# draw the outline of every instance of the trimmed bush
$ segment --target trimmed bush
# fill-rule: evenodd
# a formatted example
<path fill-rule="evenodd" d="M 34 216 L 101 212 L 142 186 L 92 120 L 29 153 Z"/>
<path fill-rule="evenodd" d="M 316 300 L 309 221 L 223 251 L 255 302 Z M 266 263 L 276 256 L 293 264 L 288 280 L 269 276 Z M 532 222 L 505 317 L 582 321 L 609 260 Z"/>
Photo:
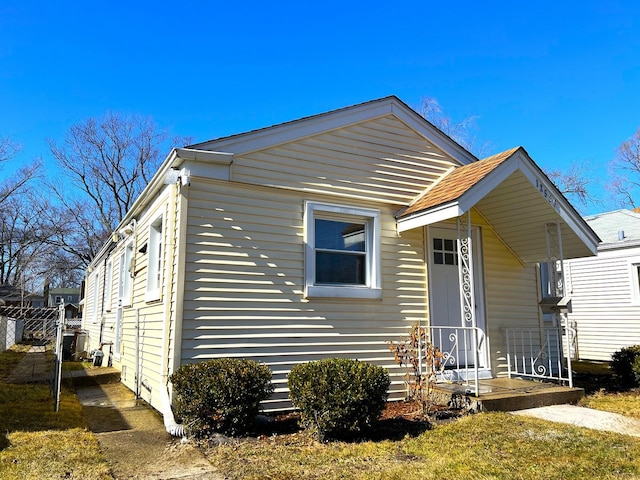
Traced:
<path fill-rule="evenodd" d="M 251 360 L 224 358 L 181 366 L 170 378 L 175 391 L 175 412 L 187 429 L 188 433 L 197 438 L 205 438 L 214 433 L 222 433 L 228 435 L 241 435 L 249 432 L 259 411 L 259 403 L 269 397 L 273 390 L 271 382 L 271 372 L 267 366 Z"/>
<path fill-rule="evenodd" d="M 632 386 L 640 383 L 640 345 L 633 345 L 635 346 L 625 347 L 613 353 L 610 367 L 613 372 L 623 384 Z"/>
<path fill-rule="evenodd" d="M 291 371 L 288 378 L 291 399 L 294 406 L 300 410 L 301 420 L 304 427 L 314 430 L 321 442 L 328 436 L 336 437 L 350 435 L 368 428 L 380 417 L 387 399 L 390 382 L 388 373 L 384 368 L 368 363 L 350 359 L 333 358 L 296 365 Z"/>

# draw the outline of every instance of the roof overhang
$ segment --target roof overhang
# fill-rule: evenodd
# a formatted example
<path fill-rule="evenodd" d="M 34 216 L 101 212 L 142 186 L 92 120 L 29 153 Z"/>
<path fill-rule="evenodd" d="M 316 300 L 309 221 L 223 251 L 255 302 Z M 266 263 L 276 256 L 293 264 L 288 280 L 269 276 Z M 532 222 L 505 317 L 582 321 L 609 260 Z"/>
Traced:
<path fill-rule="evenodd" d="M 410 208 L 398 214 L 397 225 L 400 232 L 452 219 L 465 214 L 473 208 L 483 217 L 507 246 L 526 264 L 547 260 L 547 224 L 560 224 L 564 259 L 595 255 L 600 239 L 524 150 L 520 147 L 511 151 L 492 165 L 490 171 L 465 187 L 458 195 L 443 202 L 430 204 L 429 194 L 442 196 L 445 189 L 454 187 L 445 183 L 446 177 L 440 183 L 440 191 L 436 187 L 430 192 L 426 192 L 420 200 L 427 208 Z M 460 170 L 457 177 L 464 182 L 464 170 Z M 469 174 L 474 172 L 469 165 Z"/>

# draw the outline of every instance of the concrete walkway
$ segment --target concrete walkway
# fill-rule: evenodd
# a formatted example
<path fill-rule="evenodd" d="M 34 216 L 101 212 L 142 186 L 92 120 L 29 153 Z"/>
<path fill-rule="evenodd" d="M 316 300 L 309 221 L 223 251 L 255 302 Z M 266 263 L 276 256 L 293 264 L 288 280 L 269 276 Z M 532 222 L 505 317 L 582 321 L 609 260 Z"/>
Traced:
<path fill-rule="evenodd" d="M 637 437 L 640 437 L 640 419 L 631 418 L 618 414 L 582 407 L 571 405 L 553 405 L 551 406 L 540 407 L 510 412 L 514 414 L 533 417 L 555 422 L 574 425 L 580 427 L 604 431 L 614 432 Z"/>
<path fill-rule="evenodd" d="M 5 380 L 5 383 L 46 383 L 51 381 L 52 377 L 52 365 L 46 361 L 45 350 L 46 346 L 32 346 L 28 352 L 16 366 Z"/>
<path fill-rule="evenodd" d="M 133 392 L 123 385 L 114 374 L 117 370 L 106 367 L 97 367 L 89 370 L 68 371 L 63 373 L 63 382 L 74 384 L 77 396 L 83 407 L 83 412 L 90 430 L 95 434 L 115 479 L 184 480 L 214 480 L 223 478 L 192 443 L 184 442 L 167 434 L 161 417 L 154 409 L 135 399 Z M 33 347 L 4 381 L 8 383 L 46 383 L 52 380 L 51 366 L 46 360 L 45 347 Z"/>
<path fill-rule="evenodd" d="M 165 480 L 174 479 L 189 480 L 222 479 L 198 449 L 190 442 L 183 443 L 178 439 L 170 437 L 165 430 L 162 419 L 158 413 L 144 404 L 135 400 L 133 392 L 121 383 L 77 388 L 77 393 L 90 429 L 95 434 L 116 479 L 144 479 Z"/>

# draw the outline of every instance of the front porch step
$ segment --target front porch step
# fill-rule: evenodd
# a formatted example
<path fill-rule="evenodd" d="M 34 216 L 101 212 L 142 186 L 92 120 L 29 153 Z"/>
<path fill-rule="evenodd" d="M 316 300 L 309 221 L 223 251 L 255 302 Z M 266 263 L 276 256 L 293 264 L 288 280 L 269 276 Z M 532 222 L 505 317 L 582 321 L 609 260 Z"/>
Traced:
<path fill-rule="evenodd" d="M 463 384 L 437 384 L 434 391 L 435 401 L 442 404 L 464 405 L 468 408 L 478 412 L 500 411 L 505 412 L 552 405 L 567 404 L 577 404 L 584 395 L 584 388 L 572 388 L 544 382 L 520 379 L 498 378 L 480 380 L 480 391 L 477 397 L 468 391 L 468 387 Z"/>

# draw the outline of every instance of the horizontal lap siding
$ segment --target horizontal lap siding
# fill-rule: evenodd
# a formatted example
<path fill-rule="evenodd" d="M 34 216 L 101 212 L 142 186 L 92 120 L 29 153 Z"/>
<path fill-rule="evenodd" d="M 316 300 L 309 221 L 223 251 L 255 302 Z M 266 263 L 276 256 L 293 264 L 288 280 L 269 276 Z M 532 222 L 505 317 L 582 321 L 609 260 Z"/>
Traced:
<path fill-rule="evenodd" d="M 267 408 L 287 407 L 286 375 L 292 366 L 302 362 L 337 356 L 355 358 L 389 367 L 394 373 L 394 390 L 404 391 L 401 372 L 395 365 L 386 341 L 397 340 L 407 333 L 412 323 L 425 317 L 425 275 L 422 233 L 411 231 L 399 238 L 395 230 L 394 209 L 382 209 L 382 253 L 383 299 L 374 301 L 358 300 L 304 299 L 303 209 L 305 200 L 324 200 L 318 197 L 308 198 L 294 192 L 265 188 L 253 188 L 243 185 L 198 180 L 192 182 L 189 203 L 182 352 L 182 363 L 222 357 L 251 358 L 269 365 L 273 372 L 276 391 Z M 361 203 L 356 206 L 377 207 L 371 204 Z M 335 203 L 335 199 L 323 199 Z"/>
<path fill-rule="evenodd" d="M 353 126 L 234 158 L 232 174 L 235 181 L 261 185 L 295 189 L 398 204 L 407 204 L 435 181 L 453 165 L 452 161 L 428 142 L 408 129 L 396 119 L 382 118 Z"/>
<path fill-rule="evenodd" d="M 483 228 L 484 273 L 487 328 L 491 349 L 491 359 L 493 374 L 497 376 L 502 375 L 506 372 L 507 347 L 506 343 L 505 328 L 516 327 L 537 328 L 541 325 L 538 310 L 536 271 L 534 267 L 524 267 L 493 232 L 490 228 Z"/>
<path fill-rule="evenodd" d="M 122 354 L 120 365 L 123 383 L 135 391 L 136 387 L 136 356 L 139 363 L 141 387 L 140 392 L 141 397 L 158 407 L 157 389 L 162 388 L 162 376 L 167 367 L 164 349 L 164 327 L 166 320 L 165 297 L 167 291 L 165 287 L 168 280 L 166 276 L 168 260 L 167 255 L 169 239 L 173 232 L 169 225 L 169 192 L 167 188 L 162 197 L 140 216 L 136 228 L 136 236 L 134 250 L 136 275 L 133 280 L 133 297 L 132 306 L 123 309 Z M 161 280 L 162 299 L 157 301 L 146 300 L 148 266 L 150 247 L 148 243 L 150 226 L 160 214 L 163 218 L 162 241 L 163 266 Z M 136 336 L 139 327 L 138 344 L 136 346 Z M 146 252 L 139 250 L 147 244 Z"/>
<path fill-rule="evenodd" d="M 97 283 L 95 272 L 87 275 L 85 294 L 85 300 L 83 308 L 83 330 L 88 333 L 88 338 L 87 353 L 99 348 L 100 326 L 102 306 L 103 304 L 102 293 L 104 278 L 105 265 L 102 263 L 98 269 Z M 94 316 L 94 304 L 96 307 L 96 316 Z"/>
<path fill-rule="evenodd" d="M 610 361 L 613 353 L 623 347 L 640 344 L 640 305 L 634 302 L 630 271 L 631 257 L 640 261 L 640 249 L 625 249 L 619 251 L 599 252 L 596 257 L 571 260 L 568 265 L 572 304 L 572 311 L 569 317 L 577 325 L 578 339 L 578 354 L 581 359 L 589 360 Z"/>

